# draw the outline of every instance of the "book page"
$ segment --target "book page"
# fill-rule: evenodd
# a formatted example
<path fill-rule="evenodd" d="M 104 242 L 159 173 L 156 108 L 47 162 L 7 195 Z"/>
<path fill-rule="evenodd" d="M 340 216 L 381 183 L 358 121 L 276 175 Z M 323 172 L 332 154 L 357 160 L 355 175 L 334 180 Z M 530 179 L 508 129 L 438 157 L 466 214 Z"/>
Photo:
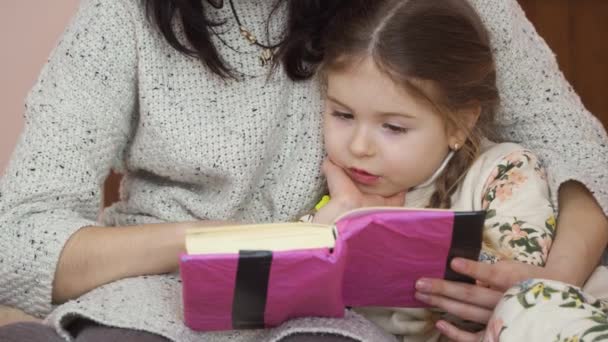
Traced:
<path fill-rule="evenodd" d="M 202 254 L 237 253 L 241 250 L 255 250 L 278 251 L 321 248 L 332 248 L 335 244 L 335 235 L 333 226 L 305 223 L 277 223 L 273 224 L 242 225 L 189 229 L 186 235 L 186 245 L 187 253 L 191 255 Z"/>

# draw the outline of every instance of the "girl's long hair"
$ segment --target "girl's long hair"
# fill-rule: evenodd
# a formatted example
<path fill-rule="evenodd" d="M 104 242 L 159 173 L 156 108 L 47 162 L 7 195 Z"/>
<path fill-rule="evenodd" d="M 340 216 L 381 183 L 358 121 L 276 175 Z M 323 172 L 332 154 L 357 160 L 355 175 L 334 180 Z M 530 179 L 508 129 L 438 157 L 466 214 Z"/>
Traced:
<path fill-rule="evenodd" d="M 486 136 L 491 137 L 494 112 L 499 100 L 494 62 L 488 34 L 475 10 L 464 0 L 352 0 L 352 6 L 344 9 L 332 19 L 322 43 L 324 53 L 323 70 L 333 70 L 343 68 L 366 58 L 372 58 L 378 68 L 399 85 L 415 93 L 433 105 L 451 127 L 458 127 L 468 132 L 468 139 L 451 160 L 448 167 L 436 182 L 436 190 L 427 206 L 438 208 L 449 208 L 452 204 L 450 199 L 458 184 L 479 154 L 481 137 Z M 458 111 L 481 106 L 481 115 L 473 130 L 467 130 L 464 118 L 457 116 Z"/>
<path fill-rule="evenodd" d="M 219 53 L 211 38 L 213 33 L 212 29 L 224 23 L 210 21 L 206 15 L 209 5 L 206 1 L 198 0 L 142 0 L 148 16 L 170 45 L 177 50 L 185 54 L 199 59 L 211 71 L 224 78 L 235 78 L 234 70 L 226 62 Z M 323 54 L 320 43 L 323 32 L 338 9 L 349 4 L 349 0 L 277 0 L 270 15 L 274 15 L 277 8 L 285 2 L 288 9 L 288 16 L 282 41 L 275 55 L 275 67 L 282 63 L 288 76 L 293 80 L 303 80 L 308 79 L 314 74 L 316 67 L 323 58 Z M 176 29 L 176 19 L 180 23 L 187 42 L 179 41 Z"/>

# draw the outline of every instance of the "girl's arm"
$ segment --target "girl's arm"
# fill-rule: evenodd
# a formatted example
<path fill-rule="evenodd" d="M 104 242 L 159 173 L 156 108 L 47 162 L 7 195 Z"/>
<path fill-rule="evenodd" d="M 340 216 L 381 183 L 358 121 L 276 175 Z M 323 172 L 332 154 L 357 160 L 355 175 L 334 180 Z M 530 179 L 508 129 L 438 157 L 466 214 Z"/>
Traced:
<path fill-rule="evenodd" d="M 517 149 L 501 157 L 497 161 L 490 164 L 492 173 L 484 183 L 479 183 L 478 187 L 483 186 L 481 193 L 481 208 L 486 211 L 486 218 L 484 224 L 484 243 L 480 260 L 513 260 L 528 264 L 540 266 L 545 265 L 555 232 L 555 216 L 554 207 L 551 202 L 546 173 L 537 156 L 527 150 Z M 508 145 L 497 145 L 498 149 Z"/>
<path fill-rule="evenodd" d="M 482 208 L 487 212 L 484 227 L 484 242 L 480 259 L 488 262 L 499 262 L 494 265 L 484 264 L 492 269 L 500 267 L 502 272 L 495 275 L 503 277 L 514 275 L 508 268 L 512 265 L 523 265 L 522 269 L 540 269 L 545 264 L 555 229 L 555 220 L 545 173 L 537 157 L 527 150 L 516 149 L 494 161 L 487 157 L 493 153 L 490 149 L 487 156 L 481 159 L 489 161 L 488 168 L 490 176 L 477 186 L 481 190 L 474 190 Z M 473 278 L 488 286 L 485 287 L 440 280 L 422 279 L 417 283 L 419 299 L 430 304 L 441 308 L 463 319 L 470 320 L 480 323 L 486 323 L 505 288 L 504 279 L 496 285 L 496 279 L 485 279 Z M 467 265 L 474 264 L 485 265 L 476 262 L 456 259 L 456 264 L 451 267 L 458 272 L 458 262 L 463 262 Z M 498 150 L 506 145 L 497 145 Z"/>

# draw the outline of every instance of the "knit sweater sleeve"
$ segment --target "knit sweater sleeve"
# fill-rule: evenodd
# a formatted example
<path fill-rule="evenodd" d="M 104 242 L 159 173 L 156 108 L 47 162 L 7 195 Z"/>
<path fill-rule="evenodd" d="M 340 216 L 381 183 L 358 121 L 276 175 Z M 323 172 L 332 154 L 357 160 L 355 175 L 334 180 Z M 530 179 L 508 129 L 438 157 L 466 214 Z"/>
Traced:
<path fill-rule="evenodd" d="M 137 60 L 134 24 L 126 1 L 108 0 L 83 0 L 77 13 L 44 67 L 38 80 L 26 99 L 24 129 L 0 184 L 0 289 L 0 303 L 19 308 L 30 314 L 42 317 L 52 310 L 51 298 L 54 275 L 63 246 L 73 233 L 82 227 L 95 225 L 101 204 L 103 182 L 113 164 L 118 160 L 127 143 L 135 105 L 136 67 Z"/>
<path fill-rule="evenodd" d="M 501 95 L 501 104 L 497 114 L 498 133 L 502 140 L 515 141 L 534 151 L 542 158 L 548 172 L 553 201 L 557 206 L 557 197 L 559 186 L 565 181 L 576 180 L 584 184 L 591 191 L 606 214 L 608 214 L 608 157 L 608 138 L 601 124 L 583 105 L 560 71 L 553 53 L 528 20 L 516 0 L 470 0 L 479 13 L 490 33 L 496 59 L 498 84 Z"/>

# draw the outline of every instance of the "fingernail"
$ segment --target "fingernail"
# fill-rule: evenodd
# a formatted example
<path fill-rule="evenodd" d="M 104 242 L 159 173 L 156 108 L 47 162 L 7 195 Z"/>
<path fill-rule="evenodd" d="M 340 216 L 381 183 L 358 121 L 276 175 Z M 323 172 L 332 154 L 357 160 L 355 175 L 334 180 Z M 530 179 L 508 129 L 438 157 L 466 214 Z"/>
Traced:
<path fill-rule="evenodd" d="M 415 286 L 417 290 L 427 291 L 431 289 L 431 285 L 429 281 L 424 279 L 420 279 L 416 282 Z"/>
<path fill-rule="evenodd" d="M 464 260 L 458 258 L 454 258 L 452 261 L 452 268 L 457 269 L 455 268 L 462 269 L 465 267 L 465 264 Z"/>
<path fill-rule="evenodd" d="M 448 328 L 444 321 L 438 321 L 436 324 L 437 329 L 441 330 L 442 331 L 446 331 Z"/>
<path fill-rule="evenodd" d="M 428 302 L 430 299 L 430 297 L 428 295 L 417 292 L 415 294 L 415 298 L 420 301 L 424 302 Z"/>

